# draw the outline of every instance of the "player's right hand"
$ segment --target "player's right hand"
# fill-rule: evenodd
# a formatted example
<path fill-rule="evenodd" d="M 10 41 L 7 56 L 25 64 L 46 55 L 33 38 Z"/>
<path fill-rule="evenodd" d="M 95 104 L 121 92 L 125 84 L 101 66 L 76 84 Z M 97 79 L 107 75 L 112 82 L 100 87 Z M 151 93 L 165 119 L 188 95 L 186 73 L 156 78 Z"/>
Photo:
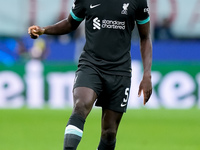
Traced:
<path fill-rule="evenodd" d="M 40 35 L 44 34 L 45 29 L 35 25 L 32 26 L 28 28 L 28 33 L 32 39 L 37 39 Z"/>

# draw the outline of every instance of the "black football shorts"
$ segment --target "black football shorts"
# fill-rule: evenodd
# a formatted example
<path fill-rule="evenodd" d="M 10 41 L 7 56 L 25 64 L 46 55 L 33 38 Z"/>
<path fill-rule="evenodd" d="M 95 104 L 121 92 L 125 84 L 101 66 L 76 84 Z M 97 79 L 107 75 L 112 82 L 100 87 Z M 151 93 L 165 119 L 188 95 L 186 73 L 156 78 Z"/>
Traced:
<path fill-rule="evenodd" d="M 118 112 L 126 112 L 129 95 L 131 82 L 131 77 L 125 76 L 106 74 L 99 71 L 95 68 L 89 66 L 81 65 L 76 72 L 75 80 L 74 84 L 74 88 L 79 87 L 87 87 L 93 89 L 96 93 L 98 97 L 95 105 L 97 106 L 101 106 L 102 108 L 112 110 Z"/>

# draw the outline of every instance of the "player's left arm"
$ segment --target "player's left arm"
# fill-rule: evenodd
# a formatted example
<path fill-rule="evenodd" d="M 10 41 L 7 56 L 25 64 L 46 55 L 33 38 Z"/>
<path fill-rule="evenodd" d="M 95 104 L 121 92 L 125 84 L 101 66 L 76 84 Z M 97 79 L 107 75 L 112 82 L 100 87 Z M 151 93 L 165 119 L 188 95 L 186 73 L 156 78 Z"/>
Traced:
<path fill-rule="evenodd" d="M 140 48 L 143 65 L 144 72 L 143 73 L 143 77 L 139 87 L 138 96 L 140 96 L 142 91 L 143 91 L 144 99 L 144 106 L 147 103 L 152 93 L 152 88 L 151 75 L 152 57 L 152 44 L 150 34 L 150 21 L 146 22 L 148 23 L 142 24 L 137 24 L 138 29 L 140 37 Z"/>

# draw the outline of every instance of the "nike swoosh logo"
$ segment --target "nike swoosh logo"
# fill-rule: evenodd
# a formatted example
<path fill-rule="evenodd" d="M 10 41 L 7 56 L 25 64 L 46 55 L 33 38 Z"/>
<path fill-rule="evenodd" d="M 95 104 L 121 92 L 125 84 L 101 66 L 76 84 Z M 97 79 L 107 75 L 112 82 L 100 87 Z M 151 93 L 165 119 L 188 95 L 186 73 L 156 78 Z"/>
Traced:
<path fill-rule="evenodd" d="M 101 5 L 102 4 L 92 5 L 91 3 L 90 8 L 92 9 Z"/>
<path fill-rule="evenodd" d="M 126 103 L 124 104 L 125 103 L 121 103 L 121 107 L 123 107 L 127 105 Z"/>

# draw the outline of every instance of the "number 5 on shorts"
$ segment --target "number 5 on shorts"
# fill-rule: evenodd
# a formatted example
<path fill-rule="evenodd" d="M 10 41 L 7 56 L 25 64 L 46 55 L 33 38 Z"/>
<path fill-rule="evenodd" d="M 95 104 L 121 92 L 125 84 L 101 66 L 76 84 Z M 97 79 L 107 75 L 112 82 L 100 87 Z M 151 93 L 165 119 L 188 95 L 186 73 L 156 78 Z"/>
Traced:
<path fill-rule="evenodd" d="M 127 97 L 123 98 L 123 102 L 121 103 L 121 107 L 122 107 L 126 106 L 128 101 L 129 95 L 129 88 L 126 88 L 125 91 L 125 96 Z"/>

